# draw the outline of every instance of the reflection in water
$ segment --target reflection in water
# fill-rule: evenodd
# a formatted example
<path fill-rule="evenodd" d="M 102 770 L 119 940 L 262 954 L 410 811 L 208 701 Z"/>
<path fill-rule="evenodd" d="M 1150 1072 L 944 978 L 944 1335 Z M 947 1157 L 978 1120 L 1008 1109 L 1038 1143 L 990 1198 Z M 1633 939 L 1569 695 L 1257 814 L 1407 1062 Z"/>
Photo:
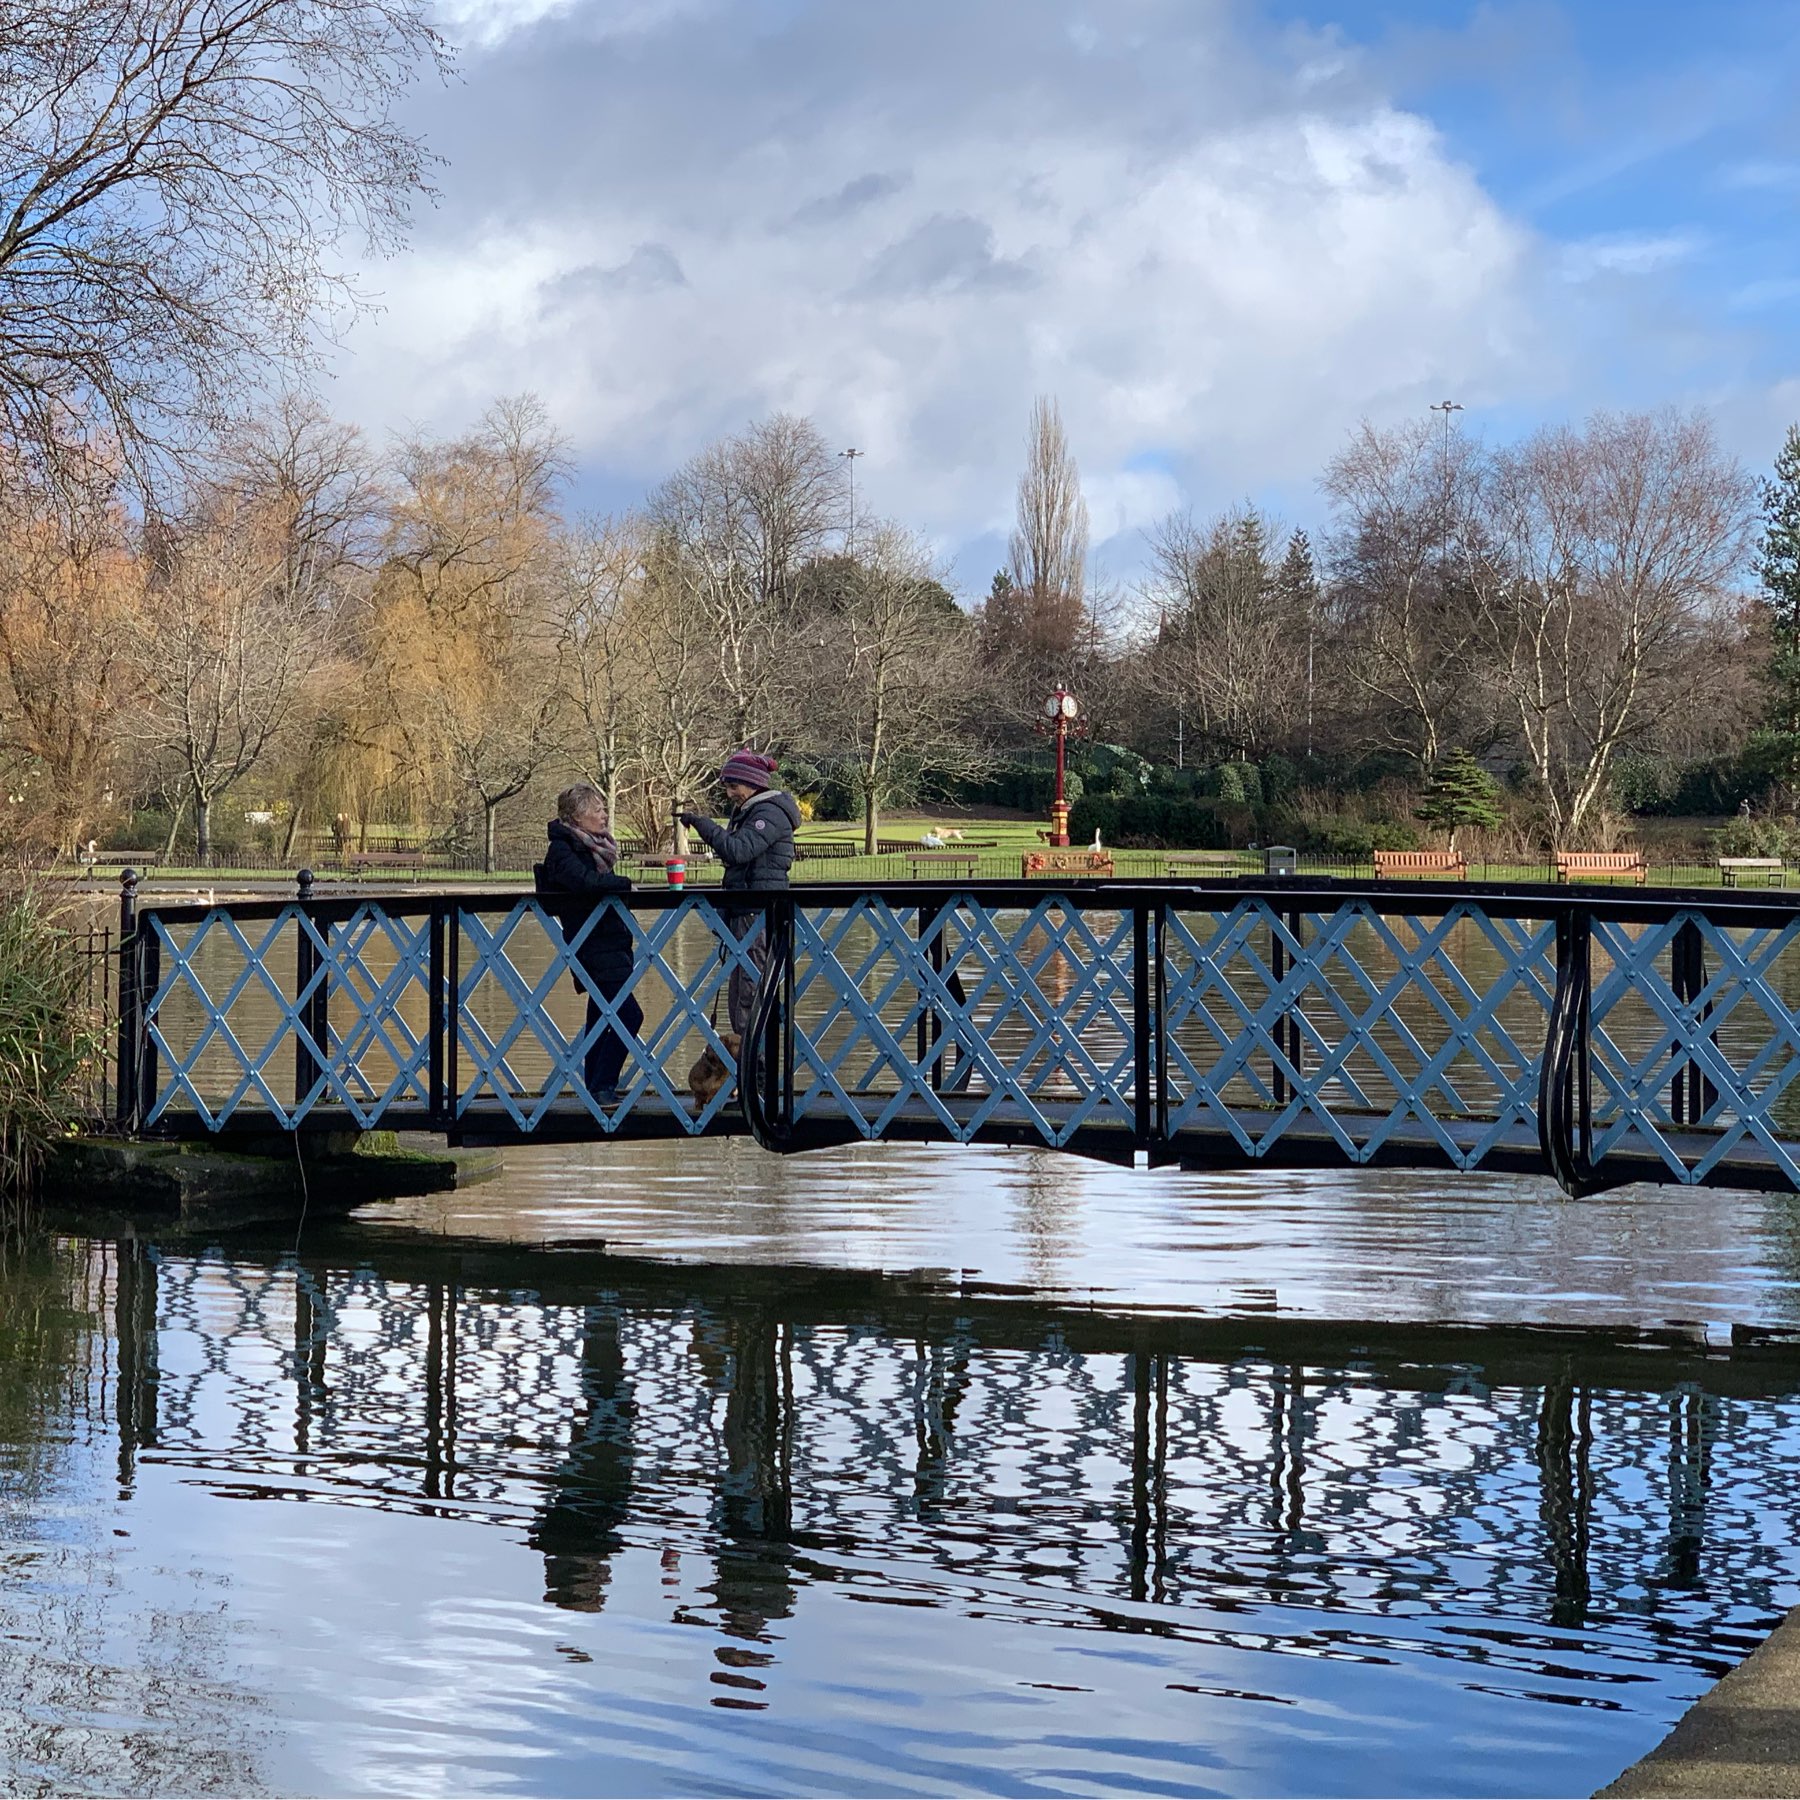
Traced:
<path fill-rule="evenodd" d="M 132 1493 L 137 1457 L 156 1443 L 157 1262 L 138 1245 L 124 1245 L 108 1263 L 66 1243 L 0 1254 L 0 1792 L 141 1794 L 257 1791 L 254 1749 L 262 1731 L 262 1701 L 230 1676 L 231 1646 L 220 1610 L 221 1582 L 205 1578 L 175 1608 L 133 1608 L 120 1562 L 126 1529 L 101 1534 L 75 1501 L 80 1492 Z M 110 1277 L 113 1332 L 100 1330 Z"/>
<path fill-rule="evenodd" d="M 420 1242 L 368 1232 L 312 1241 L 305 1259 L 66 1248 L 38 1270 L 38 1335 L 14 1291 L 0 1331 L 1 1692 L 28 1697 L 0 1732 L 0 1788 L 276 1789 L 1040 1791 L 1152 1784 L 1179 1792 L 1589 1791 L 1641 1751 L 1800 1594 L 1800 1401 L 1786 1353 L 1683 1354 L 1581 1335 L 1202 1321 L 995 1301 L 881 1276 L 665 1268 L 601 1254 Z"/>

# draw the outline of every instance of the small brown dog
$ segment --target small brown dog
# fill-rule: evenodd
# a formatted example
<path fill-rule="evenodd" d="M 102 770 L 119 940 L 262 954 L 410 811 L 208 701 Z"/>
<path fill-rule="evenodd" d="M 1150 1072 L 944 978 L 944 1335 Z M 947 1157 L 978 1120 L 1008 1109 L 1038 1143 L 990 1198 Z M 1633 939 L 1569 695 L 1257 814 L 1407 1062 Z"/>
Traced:
<path fill-rule="evenodd" d="M 703 1110 L 720 1090 L 735 1078 L 735 1069 L 728 1066 L 709 1043 L 691 1067 L 688 1076 L 688 1086 L 698 1108 Z M 726 1049 L 735 1064 L 741 1052 L 741 1041 L 737 1034 L 727 1030 L 721 1034 Z"/>

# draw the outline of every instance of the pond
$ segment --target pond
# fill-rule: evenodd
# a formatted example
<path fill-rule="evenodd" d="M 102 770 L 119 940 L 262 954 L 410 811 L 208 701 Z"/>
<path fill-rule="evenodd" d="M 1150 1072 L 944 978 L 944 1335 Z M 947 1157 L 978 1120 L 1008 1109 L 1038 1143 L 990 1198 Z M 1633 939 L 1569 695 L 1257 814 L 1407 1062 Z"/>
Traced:
<path fill-rule="evenodd" d="M 0 1274 L 0 1788 L 13 1792 L 1554 1794 L 1591 1791 L 1655 1744 L 1690 1702 L 1800 1599 L 1800 1213 L 1781 1197 L 1641 1189 L 1570 1204 L 1542 1185 L 1461 1178 L 1129 1173 L 1023 1151 L 872 1149 L 780 1162 L 739 1143 L 514 1152 L 504 1179 L 459 1194 L 369 1207 L 349 1223 L 206 1243 L 62 1236 L 9 1258 Z"/>

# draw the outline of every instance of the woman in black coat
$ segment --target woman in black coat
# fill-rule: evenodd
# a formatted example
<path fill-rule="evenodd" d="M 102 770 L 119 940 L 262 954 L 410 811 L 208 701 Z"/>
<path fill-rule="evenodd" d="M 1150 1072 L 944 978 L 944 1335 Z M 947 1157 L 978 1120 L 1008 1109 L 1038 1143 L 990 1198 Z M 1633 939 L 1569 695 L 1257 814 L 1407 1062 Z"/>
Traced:
<path fill-rule="evenodd" d="M 610 834 L 605 799 L 594 787 L 580 783 L 558 795 L 558 817 L 549 822 L 547 855 L 533 871 L 537 893 L 550 903 L 566 939 L 573 938 L 603 898 L 632 892 L 631 880 L 616 873 L 618 846 Z M 608 909 L 597 917 L 575 956 L 599 993 L 617 1004 L 619 1026 L 611 1026 L 592 1041 L 584 1059 L 584 1083 L 597 1104 L 609 1106 L 617 1103 L 619 1079 L 628 1050 L 641 1047 L 636 1036 L 643 1022 L 643 1011 L 633 994 L 618 1000 L 635 975 L 631 927 L 616 909 Z M 593 996 L 588 994 L 586 1029 L 590 1034 L 603 1015 Z M 588 992 L 578 979 L 577 991 Z"/>

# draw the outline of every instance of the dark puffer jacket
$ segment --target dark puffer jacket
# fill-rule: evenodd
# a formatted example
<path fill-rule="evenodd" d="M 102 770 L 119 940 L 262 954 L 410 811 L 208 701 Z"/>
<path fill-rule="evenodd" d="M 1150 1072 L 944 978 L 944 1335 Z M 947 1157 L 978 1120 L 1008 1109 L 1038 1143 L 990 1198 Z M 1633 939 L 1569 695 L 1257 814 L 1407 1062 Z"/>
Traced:
<path fill-rule="evenodd" d="M 791 794 L 770 788 L 756 794 L 735 809 L 725 824 L 698 815 L 683 816 L 724 865 L 722 887 L 728 891 L 764 891 L 786 889 L 795 851 L 795 835 L 801 815 Z"/>
<path fill-rule="evenodd" d="M 539 897 L 548 903 L 566 937 L 573 937 L 600 898 L 631 893 L 633 883 L 624 876 L 600 870 L 588 848 L 568 826 L 557 820 L 549 823 L 546 858 L 534 867 L 534 886 Z M 577 959 L 598 984 L 623 984 L 632 975 L 633 941 L 629 925 L 614 911 L 599 918 L 577 953 Z"/>

